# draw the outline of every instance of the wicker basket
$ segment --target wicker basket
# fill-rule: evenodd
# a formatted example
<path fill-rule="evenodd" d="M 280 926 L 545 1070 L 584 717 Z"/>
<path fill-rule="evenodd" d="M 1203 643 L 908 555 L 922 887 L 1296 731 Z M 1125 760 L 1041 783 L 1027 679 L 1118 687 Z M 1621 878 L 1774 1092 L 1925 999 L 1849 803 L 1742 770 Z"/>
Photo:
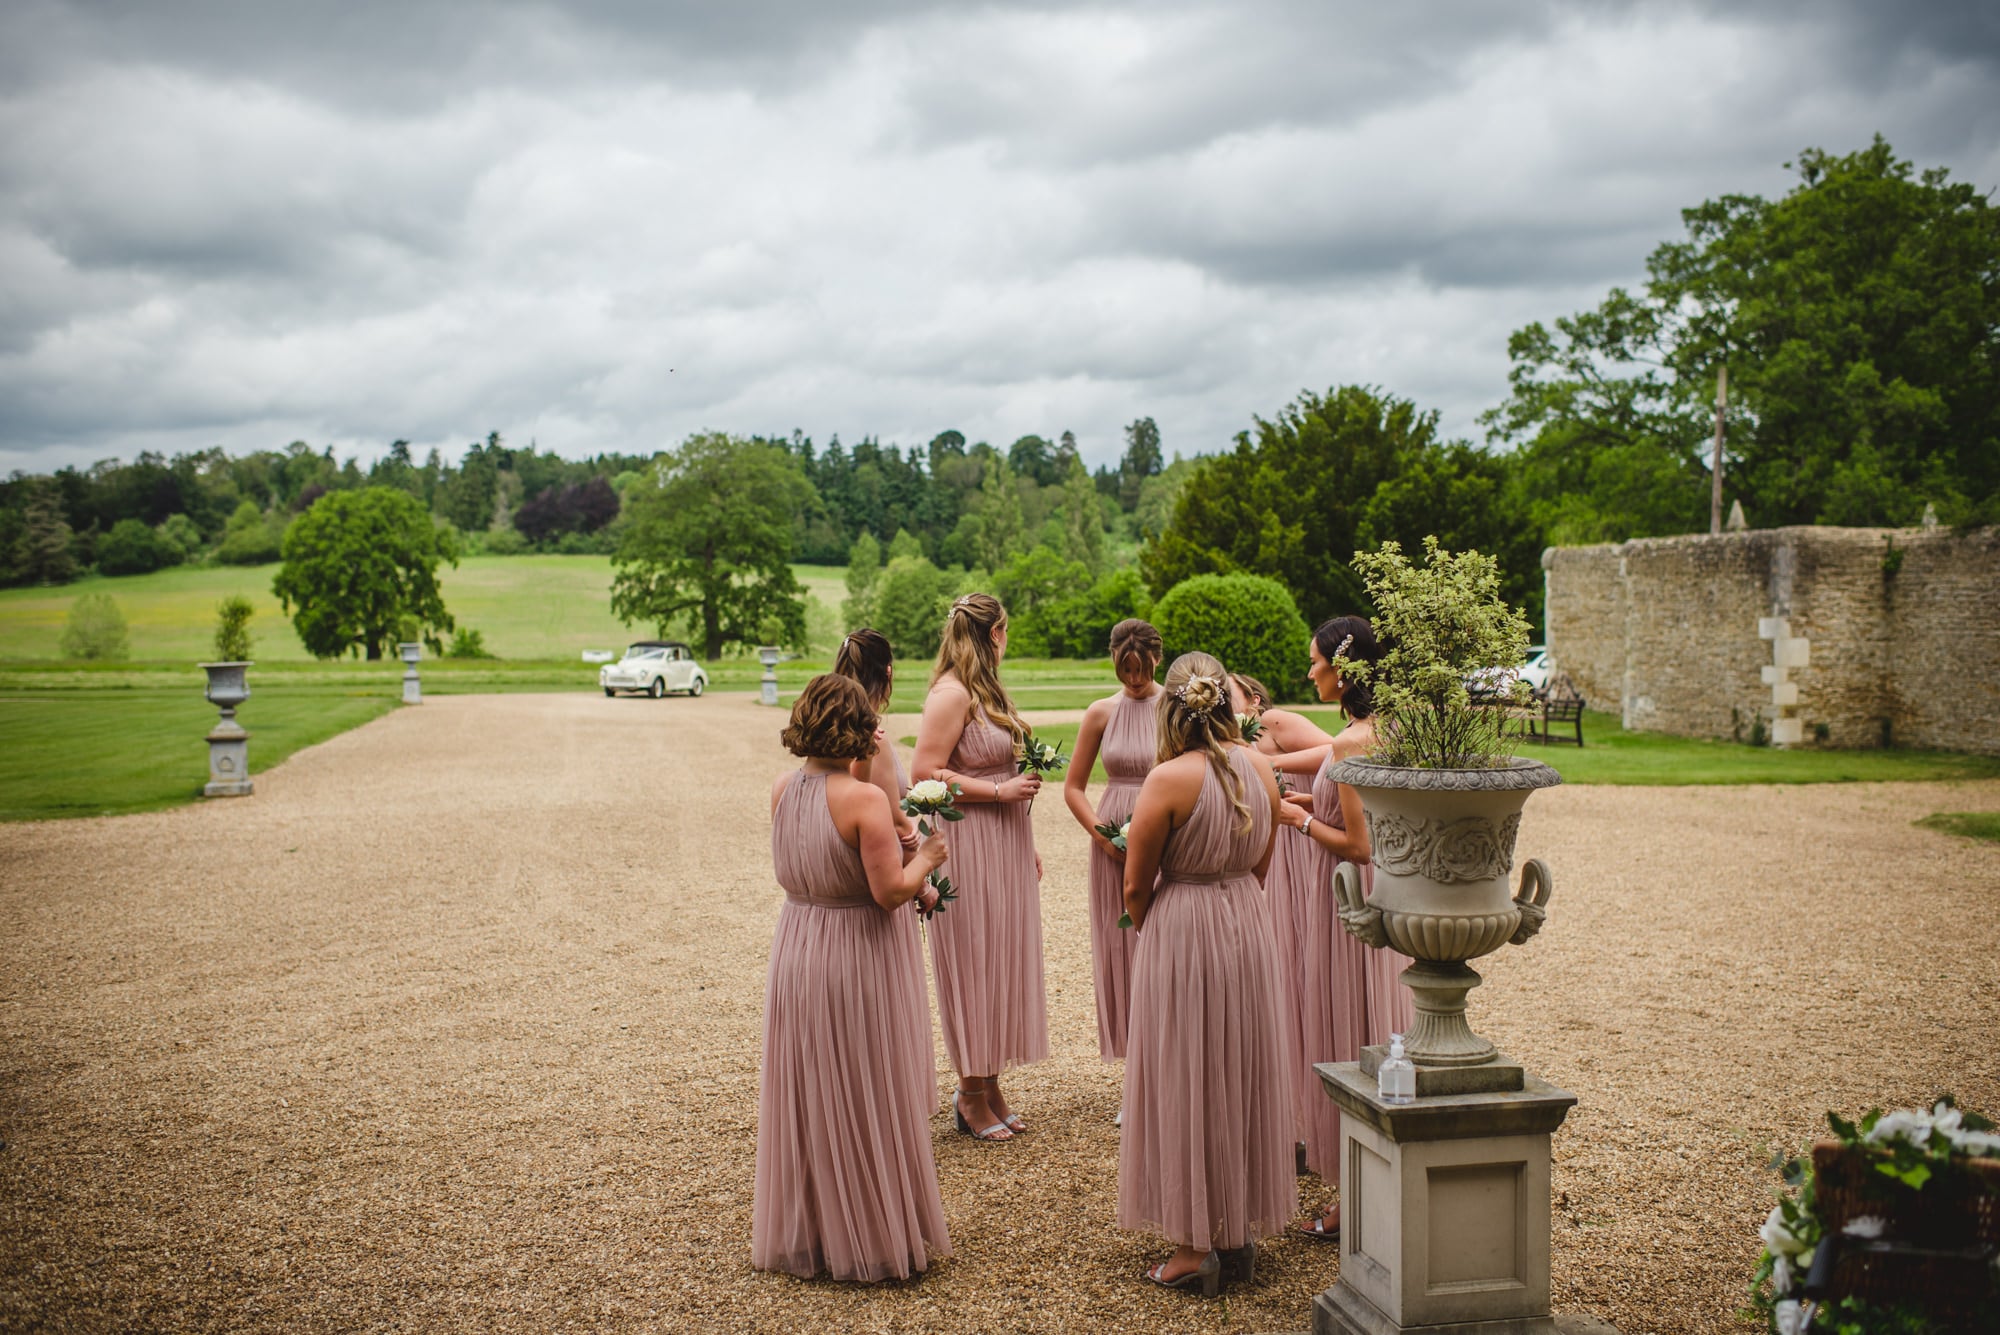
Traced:
<path fill-rule="evenodd" d="M 1883 1151 L 1822 1141 L 1813 1148 L 1817 1209 L 1830 1243 L 1854 1219 L 1870 1215 L 1883 1221 L 1880 1247 L 1842 1237 L 1830 1277 L 1817 1297 L 1857 1297 L 1873 1303 L 1912 1303 L 1947 1327 L 1977 1332 L 2000 1329 L 2000 1292 L 1992 1260 L 2000 1251 L 2000 1160 L 1962 1160 L 1917 1191 L 1878 1171 L 1874 1165 L 1890 1157 Z"/>

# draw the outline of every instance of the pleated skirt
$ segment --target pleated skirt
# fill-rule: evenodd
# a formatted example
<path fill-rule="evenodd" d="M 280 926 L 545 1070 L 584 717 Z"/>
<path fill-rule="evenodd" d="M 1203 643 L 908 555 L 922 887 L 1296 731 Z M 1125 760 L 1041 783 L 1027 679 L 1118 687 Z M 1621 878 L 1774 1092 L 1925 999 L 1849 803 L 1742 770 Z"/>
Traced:
<path fill-rule="evenodd" d="M 906 1278 L 951 1251 L 931 1146 L 928 1106 L 920 1106 L 916 1091 L 926 1087 L 925 1105 L 936 1101 L 923 977 L 899 923 L 872 905 L 833 908 L 788 901 L 780 912 L 772 949 L 767 993 L 752 1225 L 752 1263 L 759 1269 L 860 1281 Z"/>
<path fill-rule="evenodd" d="M 1124 912 L 1124 866 L 1093 844 L 1090 850 L 1089 905 L 1096 1007 L 1101 1058 L 1106 1061 L 1122 1060 L 1126 1055 L 1132 963 L 1137 946 L 1137 933 L 1117 927 Z M 1115 782 L 1107 786 L 1097 810 L 1097 822 L 1121 827 L 1132 815 L 1141 785 Z"/>
<path fill-rule="evenodd" d="M 1295 1138 L 1303 1141 L 1309 1100 L 1326 1098 L 1306 1056 L 1301 1036 L 1303 996 L 1305 987 L 1303 945 L 1307 937 L 1306 911 L 1310 899 L 1307 872 L 1314 851 L 1307 836 L 1286 826 L 1276 831 L 1271 859 L 1264 882 L 1264 896 L 1279 964 L 1282 1009 L 1286 1017 L 1286 1059 L 1293 1076 L 1295 1099 Z"/>
<path fill-rule="evenodd" d="M 1301 861 L 1302 900 L 1300 950 L 1300 997 L 1298 1017 L 1300 1056 L 1311 1087 L 1299 1093 L 1308 1167 L 1331 1185 L 1339 1182 L 1340 1113 L 1311 1070 L 1314 1063 L 1359 1061 L 1361 1048 L 1369 1042 L 1367 984 L 1371 950 L 1341 926 L 1331 879 L 1337 859 L 1315 844 Z"/>
<path fill-rule="evenodd" d="M 1293 1079 L 1287 1057 L 1279 964 L 1261 891 L 1255 878 L 1245 873 L 1218 884 L 1163 882 L 1138 943 L 1133 971 L 1118 1188 L 1118 1223 L 1124 1228 L 1156 1230 L 1178 1245 L 1231 1248 L 1283 1231 L 1296 1210 Z"/>
<path fill-rule="evenodd" d="M 950 855 L 944 869 L 956 888 L 957 898 L 928 923 L 942 1041 L 955 1071 L 962 1075 L 993 1075 L 1049 1056 L 1039 884 L 1035 873 L 1032 816 L 1029 803 L 968 804 L 964 820 L 943 826 Z"/>

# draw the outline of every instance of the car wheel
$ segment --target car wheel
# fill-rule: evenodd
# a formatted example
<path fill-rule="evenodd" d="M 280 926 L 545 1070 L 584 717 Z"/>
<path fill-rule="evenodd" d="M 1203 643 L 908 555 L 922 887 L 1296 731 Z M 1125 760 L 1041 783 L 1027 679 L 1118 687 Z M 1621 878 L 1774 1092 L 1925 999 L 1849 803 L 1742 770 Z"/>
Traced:
<path fill-rule="evenodd" d="M 690 697 L 697 697 L 701 696 L 705 687 L 705 682 L 702 677 L 697 676 L 692 679 L 689 690 Z"/>
<path fill-rule="evenodd" d="M 656 700 L 664 698 L 666 690 L 663 678 L 655 677 L 648 688 L 649 695 Z"/>
<path fill-rule="evenodd" d="M 603 687 L 603 694 L 608 698 L 614 698 L 616 693 L 614 689 L 609 687 Z"/>

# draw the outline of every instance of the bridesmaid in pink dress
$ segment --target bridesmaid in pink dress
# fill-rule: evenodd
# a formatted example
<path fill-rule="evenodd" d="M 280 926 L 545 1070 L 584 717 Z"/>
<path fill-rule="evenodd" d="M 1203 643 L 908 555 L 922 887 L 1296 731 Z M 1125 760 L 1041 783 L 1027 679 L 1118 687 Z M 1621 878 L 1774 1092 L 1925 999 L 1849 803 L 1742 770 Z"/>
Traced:
<path fill-rule="evenodd" d="M 1007 642 L 1007 616 L 997 598 L 977 593 L 959 597 L 950 610 L 919 729 L 913 769 L 915 780 L 939 779 L 962 786 L 957 802 L 965 819 L 945 826 L 958 897 L 928 924 L 939 1016 L 948 1057 L 959 1077 L 953 1117 L 959 1131 L 985 1141 L 1004 1141 L 1027 1130 L 1026 1122 L 1011 1110 L 999 1085 L 1000 1072 L 1048 1057 L 1039 885 L 1042 864 L 1034 845 L 1030 804 L 1041 786 L 1038 775 L 1018 773 L 1017 753 L 1027 731 L 997 675 Z"/>
<path fill-rule="evenodd" d="M 862 627 L 845 636 L 835 656 L 833 671 L 860 684 L 878 718 L 888 707 L 893 691 L 893 653 L 888 640 L 879 631 Z M 915 823 L 900 807 L 910 785 L 902 763 L 887 732 L 878 726 L 874 756 L 852 762 L 849 772 L 857 779 L 879 787 L 889 799 L 898 837 L 907 855 L 917 848 L 919 839 Z M 919 918 L 924 904 L 916 904 L 911 911 L 894 914 L 898 932 L 918 976 L 923 974 L 923 951 Z M 914 1096 L 926 1119 L 936 1111 L 937 1092 L 934 1062 L 926 1061 Z M 910 1017 L 925 1052 L 933 1052 L 930 1012 L 927 1003 Z M 934 899 L 934 892 L 925 892 L 925 903 Z"/>
<path fill-rule="evenodd" d="M 1100 1055 L 1104 1061 L 1122 1060 L 1126 1056 L 1131 964 L 1137 936 L 1116 926 L 1123 913 L 1123 853 L 1094 828 L 1099 824 L 1122 826 L 1131 818 L 1141 784 L 1154 765 L 1158 747 L 1157 706 L 1160 688 L 1153 679 L 1163 653 L 1160 634 L 1149 622 L 1128 618 L 1112 628 L 1109 649 L 1123 691 L 1087 707 L 1063 784 L 1065 805 L 1091 838 L 1089 903 Z M 1087 783 L 1095 763 L 1101 756 L 1107 784 L 1094 812 L 1089 803 Z"/>
<path fill-rule="evenodd" d="M 1295 830 L 1280 827 L 1275 840 L 1271 862 L 1264 878 L 1264 894 L 1282 970 L 1285 1003 L 1287 1052 L 1296 1100 L 1297 1165 L 1302 1172 L 1311 1164 L 1306 1153 L 1306 1127 L 1327 1099 L 1304 1048 L 1303 1009 L 1307 988 L 1304 943 L 1312 938 L 1309 918 L 1314 898 L 1311 878 L 1320 858 L 1316 848 Z M 1232 703 L 1238 715 L 1254 715 L 1264 727 L 1253 747 L 1269 764 L 1282 754 L 1328 745 L 1332 738 L 1303 714 L 1271 706 L 1269 690 L 1253 677 L 1231 674 Z"/>
<path fill-rule="evenodd" d="M 925 874 L 946 859 L 942 839 L 928 839 L 906 863 L 884 794 L 849 774 L 850 763 L 870 757 L 878 722 L 860 686 L 830 673 L 813 679 L 796 701 L 782 740 L 805 764 L 778 777 L 772 788 L 772 849 L 777 878 L 785 891 L 771 950 L 764 1031 L 751 1244 L 753 1267 L 810 1277 L 824 1271 L 839 1280 L 905 1279 L 951 1251 L 937 1184 L 926 1110 L 915 1107 L 910 1093 L 932 1062 L 928 1039 L 908 1019 L 926 1006 L 921 969 L 905 949 L 894 921 L 926 887 Z"/>
<path fill-rule="evenodd" d="M 1123 1228 L 1156 1228 L 1179 1246 L 1172 1256 L 1146 1273 L 1153 1283 L 1215 1295 L 1224 1279 L 1252 1279 L 1256 1240 L 1282 1231 L 1296 1209 L 1291 1074 L 1284 1045 L 1280 968 L 1258 882 L 1271 857 L 1277 789 L 1268 765 L 1241 744 L 1221 664 L 1206 654 L 1189 653 L 1177 659 L 1166 675 L 1159 711 L 1159 763 L 1143 784 L 1129 835 L 1124 899 L 1140 937 L 1134 968 L 1119 1177 L 1118 1222 Z"/>
<path fill-rule="evenodd" d="M 1338 761 L 1365 754 L 1375 744 L 1372 696 L 1365 684 L 1343 680 L 1333 660 L 1374 661 L 1382 654 L 1369 622 L 1359 617 L 1338 617 L 1321 625 L 1309 643 L 1309 678 L 1323 702 L 1338 700 L 1350 723 L 1327 745 L 1281 756 L 1278 763 L 1289 771 L 1306 770 L 1314 775 L 1311 795 L 1294 794 L 1279 808 L 1278 820 L 1306 835 L 1317 851 L 1307 873 L 1310 886 L 1303 941 L 1302 1044 L 1309 1062 L 1358 1061 L 1362 1046 L 1387 1042 L 1390 1032 L 1406 1032 L 1413 1018 L 1413 1000 L 1396 979 L 1410 959 L 1391 950 L 1369 948 L 1341 927 L 1332 888 L 1333 869 L 1343 860 L 1361 865 L 1364 890 L 1372 892 L 1372 853 L 1362 802 L 1351 786 L 1334 783 L 1329 770 Z M 1331 1187 L 1339 1188 L 1339 1115 L 1331 1099 L 1316 1087 L 1317 1098 L 1305 1099 L 1307 1162 Z M 1325 1242 L 1337 1239 L 1340 1215 L 1337 1201 L 1297 1232 Z"/>

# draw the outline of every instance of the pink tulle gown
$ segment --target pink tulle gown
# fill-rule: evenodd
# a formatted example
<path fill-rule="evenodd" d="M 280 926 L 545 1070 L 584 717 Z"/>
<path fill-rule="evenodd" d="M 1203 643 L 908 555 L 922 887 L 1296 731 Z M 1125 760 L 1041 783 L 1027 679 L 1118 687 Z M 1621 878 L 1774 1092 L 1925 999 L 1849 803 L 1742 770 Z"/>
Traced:
<path fill-rule="evenodd" d="M 1311 899 L 1310 874 L 1316 862 L 1316 851 L 1305 834 L 1286 826 L 1279 826 L 1264 883 L 1264 896 L 1279 962 L 1288 1070 L 1292 1071 L 1295 1094 L 1295 1139 L 1304 1142 L 1307 1113 L 1306 1100 L 1324 1095 L 1306 1057 L 1301 1035 L 1305 966 L 1302 946 L 1308 935 L 1308 915 Z"/>
<path fill-rule="evenodd" d="M 1279 965 L 1254 865 L 1269 840 L 1273 818 L 1250 751 L 1231 747 L 1231 762 L 1245 786 L 1253 821 L 1245 833 L 1221 780 L 1210 767 L 1188 823 L 1168 836 L 1157 895 L 1142 929 L 1134 966 L 1119 1171 L 1118 1222 L 1122 1227 L 1155 1229 L 1177 1244 L 1201 1249 L 1236 1248 L 1283 1230 L 1295 1211 L 1292 1074 L 1286 1062 Z"/>
<path fill-rule="evenodd" d="M 939 1102 L 934 1059 L 933 1032 L 927 993 L 924 982 L 924 958 L 920 918 L 913 905 L 894 913 L 896 929 L 909 961 L 908 966 L 916 978 L 918 991 L 923 1000 L 912 1019 L 922 1049 L 927 1055 L 912 1091 L 920 1112 L 927 1119 L 935 1113 Z M 910 784 L 902 758 L 891 749 L 899 797 L 907 795 Z"/>
<path fill-rule="evenodd" d="M 1100 1054 L 1106 1062 L 1126 1056 L 1132 959 L 1137 945 L 1135 933 L 1116 926 L 1123 913 L 1123 865 L 1092 844 L 1090 854 L 1089 904 Z M 1122 692 L 1112 700 L 1099 754 L 1108 779 L 1096 812 L 1096 822 L 1120 827 L 1130 820 L 1145 776 L 1154 767 L 1157 750 L 1157 695 L 1139 700 Z"/>
<path fill-rule="evenodd" d="M 1040 900 L 1029 802 L 963 804 L 964 820 L 943 824 L 949 855 L 945 868 L 958 897 L 930 920 L 929 933 L 940 1023 L 948 1057 L 959 1075 L 988 1076 L 1049 1056 L 1044 984 Z M 968 721 L 946 766 L 982 790 L 1017 773 L 1012 735 L 1007 730 L 976 717 Z"/>
<path fill-rule="evenodd" d="M 1311 1068 L 1313 1063 L 1358 1061 L 1363 1045 L 1387 1042 L 1389 1032 L 1405 1032 L 1413 1015 L 1413 998 L 1395 979 L 1410 960 L 1392 950 L 1372 950 L 1341 927 L 1332 881 L 1340 859 L 1311 841 L 1300 868 L 1304 887 L 1300 942 L 1301 986 L 1299 1018 L 1300 1049 L 1304 1064 L 1300 1094 L 1308 1166 L 1330 1184 L 1339 1184 L 1339 1111 Z M 1314 819 L 1341 831 L 1346 828 L 1330 756 L 1313 781 Z M 1364 891 L 1372 894 L 1372 863 L 1361 866 Z"/>
<path fill-rule="evenodd" d="M 824 776 L 801 771 L 784 789 L 774 814 L 772 844 L 777 878 L 786 893 L 772 944 L 767 993 L 752 1229 L 752 1265 L 805 1277 L 826 1271 L 835 1279 L 867 1281 L 909 1277 L 951 1251 L 932 1154 L 928 1110 L 916 1106 L 911 1093 L 923 1082 L 935 1084 L 927 1022 L 910 1022 L 926 1010 L 920 962 L 912 961 L 896 918 L 873 903 L 858 852 L 841 841 L 826 803 Z"/>

